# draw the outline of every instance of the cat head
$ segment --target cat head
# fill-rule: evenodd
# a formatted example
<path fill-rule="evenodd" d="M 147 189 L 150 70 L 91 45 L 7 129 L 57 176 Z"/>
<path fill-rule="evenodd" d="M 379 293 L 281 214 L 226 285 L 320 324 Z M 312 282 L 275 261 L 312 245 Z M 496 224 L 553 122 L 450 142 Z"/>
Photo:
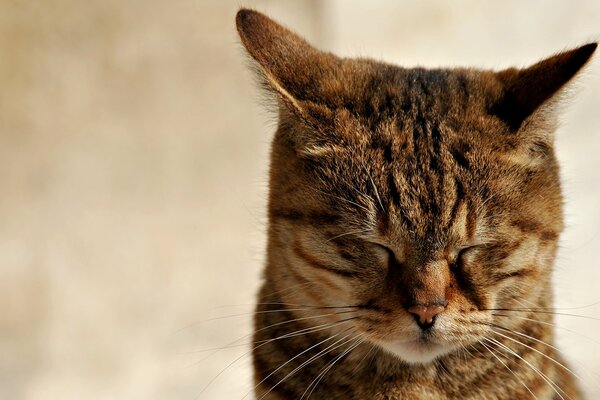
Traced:
<path fill-rule="evenodd" d="M 269 225 L 269 249 L 266 277 L 281 303 L 310 305 L 315 310 L 348 310 L 352 318 L 331 312 L 332 330 L 350 329 L 409 363 L 425 363 L 488 335 L 496 309 L 521 307 L 542 307 L 550 302 L 550 274 L 562 223 L 562 201 L 553 138 L 556 122 L 556 106 L 565 86 L 589 60 L 597 45 L 593 43 L 552 56 L 527 68 L 499 70 L 404 68 L 368 59 L 345 59 L 317 49 L 293 33 L 256 11 L 240 10 L 237 16 L 237 29 L 265 88 L 276 97 L 280 123 L 273 142 L 270 178 Z M 512 319 L 504 325 L 523 323 Z"/>

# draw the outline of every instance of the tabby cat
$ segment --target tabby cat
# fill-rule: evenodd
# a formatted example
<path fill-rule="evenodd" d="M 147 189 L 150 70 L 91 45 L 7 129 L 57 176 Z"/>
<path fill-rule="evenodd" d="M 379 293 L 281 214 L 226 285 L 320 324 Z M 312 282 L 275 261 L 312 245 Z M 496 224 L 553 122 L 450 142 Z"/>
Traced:
<path fill-rule="evenodd" d="M 592 43 L 552 56 L 528 68 L 499 70 L 404 68 L 373 60 L 343 58 L 317 50 L 297 35 L 256 11 L 241 9 L 236 16 L 237 29 L 264 85 L 277 100 L 279 121 L 271 152 L 267 262 L 255 317 L 253 360 L 256 400 L 323 399 L 580 399 L 576 378 L 553 343 L 551 272 L 563 221 L 558 166 L 553 147 L 557 102 L 566 85 L 591 58 L 598 44 Z"/>

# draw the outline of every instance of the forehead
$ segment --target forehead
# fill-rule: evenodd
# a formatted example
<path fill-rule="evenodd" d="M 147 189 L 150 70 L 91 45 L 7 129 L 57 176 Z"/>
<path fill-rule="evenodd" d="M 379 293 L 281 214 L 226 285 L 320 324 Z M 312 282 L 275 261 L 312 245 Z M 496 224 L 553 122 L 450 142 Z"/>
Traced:
<path fill-rule="evenodd" d="M 335 107 L 343 107 L 372 127 L 386 119 L 402 117 L 410 119 L 421 118 L 451 118 L 449 119 L 462 118 L 473 112 L 481 113 L 485 108 L 485 98 L 495 92 L 489 83 L 493 81 L 487 72 L 463 69 L 431 69 L 417 68 L 407 69 L 379 63 L 369 64 L 367 68 L 360 68 L 360 62 L 356 61 L 359 65 L 348 73 L 345 89 L 340 93 L 336 86 L 337 96 L 332 96 L 326 91 L 322 91 L 328 99 L 334 99 Z"/>
<path fill-rule="evenodd" d="M 485 182 L 486 169 L 492 168 L 492 160 L 486 157 L 490 148 L 481 133 L 494 128 L 493 120 L 486 115 L 482 96 L 476 94 L 478 83 L 465 71 L 413 69 L 409 70 L 393 69 L 377 76 L 367 87 L 372 91 L 370 97 L 361 92 L 361 106 L 356 105 L 354 110 L 360 121 L 358 144 L 346 154 L 348 165 L 341 177 L 342 185 L 355 185 L 350 191 L 360 188 L 366 191 L 372 191 L 371 185 L 375 185 L 387 207 L 388 224 L 397 224 L 420 237 L 447 237 L 457 230 L 467 235 L 469 215 L 467 211 L 476 198 L 488 195 Z M 334 164 L 339 165 L 339 158 Z"/>
<path fill-rule="evenodd" d="M 376 172 L 378 183 L 386 195 L 389 210 L 388 217 L 403 225 L 407 230 L 418 235 L 433 235 L 437 237 L 447 236 L 457 222 L 464 225 L 467 217 L 466 212 L 473 200 L 472 193 L 481 193 L 483 181 L 478 167 L 473 163 L 472 144 L 449 137 L 451 133 L 439 125 L 422 120 L 412 122 L 410 128 L 402 132 L 405 142 L 399 146 L 392 140 L 386 143 L 379 142 L 371 149 L 372 164 L 380 167 Z"/>

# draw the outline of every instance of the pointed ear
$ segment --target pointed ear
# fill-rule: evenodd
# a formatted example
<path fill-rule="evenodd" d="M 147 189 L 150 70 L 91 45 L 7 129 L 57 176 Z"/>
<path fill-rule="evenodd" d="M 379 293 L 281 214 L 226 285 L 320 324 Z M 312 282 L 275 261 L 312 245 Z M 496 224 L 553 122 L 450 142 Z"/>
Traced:
<path fill-rule="evenodd" d="M 257 63 L 260 75 L 268 88 L 274 91 L 287 107 L 291 111 L 302 119 L 307 119 L 312 104 L 326 104 L 324 87 L 329 79 L 336 75 L 336 68 L 342 60 L 331 54 L 319 51 L 310 45 L 302 38 L 262 14 L 252 10 L 242 9 L 237 13 L 236 20 L 237 29 L 242 42 L 249 54 Z"/>
<path fill-rule="evenodd" d="M 588 61 L 596 49 L 598 43 L 590 43 L 575 49 L 563 52 L 546 59 L 524 69 L 518 69 L 512 68 L 495 73 L 497 78 L 503 86 L 503 94 L 500 99 L 492 108 L 492 112 L 506 122 L 512 130 L 518 130 L 526 119 L 545 103 L 558 93 L 565 84 L 571 80 Z"/>

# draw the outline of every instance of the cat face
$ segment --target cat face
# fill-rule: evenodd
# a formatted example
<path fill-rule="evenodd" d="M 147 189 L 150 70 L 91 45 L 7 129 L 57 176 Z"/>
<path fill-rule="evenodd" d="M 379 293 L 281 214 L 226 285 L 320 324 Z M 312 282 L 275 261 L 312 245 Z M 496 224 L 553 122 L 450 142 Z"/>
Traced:
<path fill-rule="evenodd" d="M 258 65 L 261 78 L 278 99 L 280 123 L 273 145 L 270 177 L 268 277 L 283 303 L 311 305 L 312 312 L 298 310 L 299 318 L 312 316 L 316 310 L 335 324 L 330 330 L 341 332 L 349 329 L 408 363 L 425 363 L 487 337 L 497 312 L 508 308 L 529 307 L 550 296 L 549 280 L 558 237 L 562 229 L 561 195 L 556 161 L 552 146 L 554 94 L 588 61 L 596 46 L 590 45 L 558 55 L 523 70 L 512 69 L 499 72 L 458 69 L 448 70 L 406 69 L 365 59 L 342 59 L 314 49 L 297 36 L 256 12 L 238 14 L 238 28 L 242 41 Z"/>
<path fill-rule="evenodd" d="M 282 288 L 307 283 L 305 289 L 287 293 L 282 302 L 323 306 L 358 305 L 360 318 L 353 322 L 360 333 L 409 362 L 425 362 L 485 335 L 488 323 L 492 322 L 491 309 L 525 307 L 538 298 L 548 278 L 557 238 L 561 228 L 561 200 L 555 159 L 551 149 L 520 149 L 521 143 L 509 143 L 511 134 L 492 116 L 474 106 L 442 116 L 420 91 L 436 92 L 445 97 L 439 82 L 453 90 L 451 83 L 427 76 L 422 83 L 409 72 L 399 71 L 401 78 L 418 84 L 402 96 L 416 96 L 407 102 L 411 108 L 382 111 L 394 116 L 374 124 L 360 115 L 342 113 L 331 133 L 344 132 L 350 136 L 343 144 L 330 142 L 298 152 L 281 131 L 276 140 L 274 153 L 271 217 L 276 234 L 273 243 L 286 259 L 285 266 L 277 266 L 278 286 Z M 478 79 L 464 72 L 433 72 L 445 76 L 450 82 L 464 80 L 467 88 L 477 85 L 468 81 Z M 436 306 L 440 308 L 428 324 L 427 312 Z M 404 98 L 395 98 L 391 104 L 403 104 Z M 387 87 L 374 87 L 374 91 L 385 91 Z"/>

